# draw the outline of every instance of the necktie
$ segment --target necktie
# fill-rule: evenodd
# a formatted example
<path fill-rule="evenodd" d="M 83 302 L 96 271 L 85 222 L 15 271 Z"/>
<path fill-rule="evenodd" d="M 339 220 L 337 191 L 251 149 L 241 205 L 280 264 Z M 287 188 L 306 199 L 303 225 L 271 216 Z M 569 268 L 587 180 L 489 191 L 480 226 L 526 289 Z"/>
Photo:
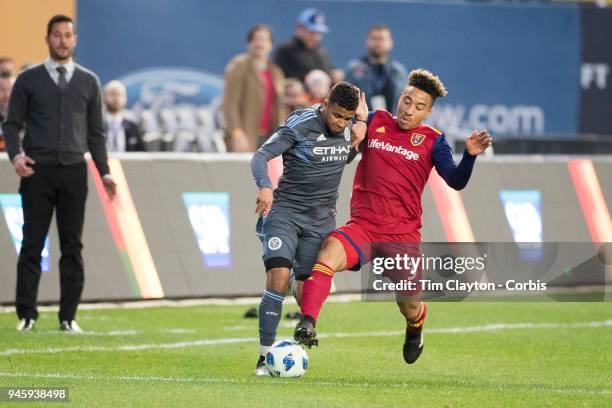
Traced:
<path fill-rule="evenodd" d="M 58 85 L 60 89 L 64 89 L 67 85 L 67 81 L 66 76 L 67 71 L 65 67 L 61 66 L 56 68 L 59 74 Z"/>

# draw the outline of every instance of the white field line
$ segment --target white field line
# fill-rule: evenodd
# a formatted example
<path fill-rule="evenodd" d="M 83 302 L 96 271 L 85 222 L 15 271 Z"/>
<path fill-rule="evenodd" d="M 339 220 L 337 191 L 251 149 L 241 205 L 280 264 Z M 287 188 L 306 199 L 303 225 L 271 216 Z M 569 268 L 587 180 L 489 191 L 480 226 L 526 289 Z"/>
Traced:
<path fill-rule="evenodd" d="M 99 336 L 104 337 L 108 336 L 111 337 L 115 336 L 119 337 L 128 336 L 132 336 L 140 334 L 142 332 L 139 330 L 114 330 L 105 332 L 99 331 L 90 331 L 88 330 L 78 334 L 80 336 Z M 58 330 L 39 330 L 37 329 L 28 334 L 45 336 L 52 335 L 62 336 L 71 335 L 77 335 L 73 333 L 68 333 Z"/>
<path fill-rule="evenodd" d="M 162 332 L 170 334 L 189 334 L 196 333 L 196 331 L 195 329 L 175 328 L 172 328 L 168 329 L 162 330 Z"/>
<path fill-rule="evenodd" d="M 150 343 L 115 346 L 116 347 L 96 346 L 52 347 L 37 349 L 8 349 L 0 352 L 0 356 L 8 356 L 22 354 L 47 354 L 73 352 L 101 352 L 136 351 L 156 349 L 177 349 L 189 347 L 206 346 L 241 343 L 256 343 L 259 339 L 255 337 L 237 337 L 235 338 L 201 339 L 197 340 L 167 343 Z M 500 323 L 478 326 L 470 326 L 426 329 L 425 334 L 454 334 L 484 332 L 491 332 L 505 330 L 559 329 L 572 328 L 589 328 L 608 327 L 612 326 L 612 319 L 611 320 L 574 323 Z M 377 332 L 345 333 L 337 333 L 321 334 L 318 338 L 372 337 L 383 337 L 403 335 L 405 331 L 379 331 Z"/>
<path fill-rule="evenodd" d="M 222 327 L 222 330 L 229 331 L 236 331 L 249 330 L 253 330 L 255 326 L 241 325 L 238 325 L 234 326 L 226 326 Z M 282 323 L 278 325 L 280 326 L 278 327 L 286 327 L 291 328 L 295 327 L 295 323 L 290 326 L 284 326 L 286 325 Z"/>
<path fill-rule="evenodd" d="M 139 300 L 116 302 L 81 303 L 78 310 L 128 309 L 138 309 L 158 307 L 190 307 L 204 305 L 250 305 L 255 306 L 259 304 L 261 300 L 261 296 L 253 297 L 216 298 L 192 299 L 170 299 L 148 300 Z M 590 286 L 586 285 L 572 288 L 555 287 L 547 289 L 546 294 L 569 294 L 599 292 L 603 290 L 609 300 L 610 293 L 612 293 L 612 285 L 598 286 Z M 344 303 L 354 301 L 363 301 L 362 293 L 341 293 L 339 294 L 330 294 L 326 302 Z M 58 304 L 53 305 L 39 306 L 38 310 L 44 312 L 56 312 L 60 309 Z M 15 313 L 15 307 L 10 305 L 0 306 L 0 313 Z M 287 295 L 284 301 L 284 305 L 293 305 L 297 304 L 293 296 Z"/>
<path fill-rule="evenodd" d="M 0 378 L 26 378 L 72 380 L 84 381 L 88 380 L 95 381 L 145 382 L 159 382 L 205 384 L 249 384 L 259 387 L 265 383 L 265 379 L 237 378 L 224 378 L 204 377 L 200 378 L 186 377 L 142 376 L 137 375 L 125 376 L 109 376 L 72 373 L 33 373 L 0 371 Z M 397 383 L 393 384 L 383 383 L 349 382 L 337 381 L 318 381 L 308 381 L 308 385 L 361 388 L 379 388 L 412 389 L 419 388 L 419 384 L 409 383 Z M 608 389 L 594 390 L 575 387 L 559 388 L 551 388 L 534 385 L 532 391 L 575 395 L 579 394 L 586 395 L 612 395 L 612 390 Z M 295 379 L 268 378 L 272 382 L 295 386 Z M 515 392 L 517 389 L 496 385 L 495 390 L 511 391 Z M 462 384 L 455 384 L 448 387 L 461 388 Z"/>
<path fill-rule="evenodd" d="M 193 299 L 171 300 L 167 299 L 157 300 L 142 300 L 119 302 L 83 303 L 79 304 L 79 310 L 129 309 L 140 309 L 158 307 L 188 307 L 206 305 L 258 305 L 261 301 L 261 296 L 259 297 L 219 298 Z M 333 302 L 342 303 L 362 300 L 362 295 L 358 293 L 354 294 L 331 294 L 326 301 Z M 38 310 L 42 312 L 56 312 L 60 309 L 58 305 L 49 305 L 47 306 L 39 306 Z M 0 313 L 15 313 L 15 306 L 0 306 Z M 284 301 L 284 305 L 292 305 L 297 304 L 294 298 L 288 295 Z"/>

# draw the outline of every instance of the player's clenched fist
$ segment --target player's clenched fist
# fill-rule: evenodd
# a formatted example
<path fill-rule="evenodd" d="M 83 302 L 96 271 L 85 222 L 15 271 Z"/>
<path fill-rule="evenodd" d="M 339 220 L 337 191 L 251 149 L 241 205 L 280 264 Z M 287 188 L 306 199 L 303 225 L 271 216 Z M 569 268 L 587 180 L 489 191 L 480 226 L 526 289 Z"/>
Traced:
<path fill-rule="evenodd" d="M 260 189 L 257 195 L 256 204 L 256 208 L 255 212 L 260 216 L 267 216 L 271 208 L 273 200 L 273 193 L 271 188 L 265 187 Z"/>
<path fill-rule="evenodd" d="M 362 121 L 358 121 L 352 126 L 351 131 L 351 147 L 357 150 L 360 144 L 365 138 L 367 131 L 367 127 L 366 123 Z"/>
<path fill-rule="evenodd" d="M 466 149 L 469 154 L 473 156 L 476 156 L 484 152 L 488 147 L 492 145 L 493 140 L 488 131 L 484 130 L 477 132 L 475 129 L 466 141 Z"/>
<path fill-rule="evenodd" d="M 355 120 L 356 118 L 357 122 L 352 126 L 351 133 L 351 148 L 358 149 L 359 145 L 365 138 L 367 130 L 367 126 L 366 122 L 368 117 L 369 112 L 367 103 L 365 97 L 365 93 L 360 90 L 359 104 L 356 110 Z"/>

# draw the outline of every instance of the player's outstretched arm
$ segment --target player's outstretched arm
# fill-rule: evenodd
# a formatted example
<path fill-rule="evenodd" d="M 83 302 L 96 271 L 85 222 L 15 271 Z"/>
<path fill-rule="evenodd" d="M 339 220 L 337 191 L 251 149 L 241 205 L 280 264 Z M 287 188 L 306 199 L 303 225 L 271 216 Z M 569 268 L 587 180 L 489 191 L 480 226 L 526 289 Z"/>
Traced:
<path fill-rule="evenodd" d="M 468 183 L 475 162 L 476 156 L 484 152 L 492 143 L 492 139 L 486 130 L 479 132 L 473 131 L 466 141 L 466 148 L 460 163 L 456 165 L 452 156 L 452 150 L 447 141 L 444 135 L 442 135 L 436 139 L 432 152 L 432 160 L 436 169 L 439 174 L 452 189 L 459 190 L 463 189 Z"/>

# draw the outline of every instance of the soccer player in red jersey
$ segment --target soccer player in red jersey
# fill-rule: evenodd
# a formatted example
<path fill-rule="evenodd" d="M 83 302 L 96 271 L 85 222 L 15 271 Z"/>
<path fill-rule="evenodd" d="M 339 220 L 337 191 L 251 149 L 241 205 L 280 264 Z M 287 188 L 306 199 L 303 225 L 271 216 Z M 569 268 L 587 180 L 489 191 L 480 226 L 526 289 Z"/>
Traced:
<path fill-rule="evenodd" d="M 363 153 L 355 175 L 351 205 L 351 219 L 347 224 L 331 233 L 323 243 L 310 276 L 304 283 L 301 307 L 302 317 L 295 330 L 294 336 L 297 341 L 309 347 L 317 344 L 315 326 L 321 307 L 329 294 L 333 273 L 347 269 L 355 269 L 369 262 L 376 253 L 365 249 L 375 243 L 414 243 L 417 247 L 421 240 L 420 232 L 422 211 L 420 199 L 433 166 L 449 186 L 457 190 L 463 189 L 468 182 L 477 155 L 483 153 L 492 143 L 492 139 L 486 130 L 473 132 L 466 141 L 462 160 L 457 166 L 454 162 L 451 149 L 442 132 L 422 123 L 432 111 L 436 98 L 446 96 L 446 89 L 438 77 L 423 69 L 410 72 L 408 84 L 399 98 L 396 117 L 385 111 L 370 112 L 367 122 L 353 125 L 354 133 L 362 138 Z M 399 310 L 406 319 L 407 325 L 403 353 L 405 361 L 410 365 L 417 360 L 423 349 L 422 329 L 426 314 L 425 302 L 398 299 Z"/>

